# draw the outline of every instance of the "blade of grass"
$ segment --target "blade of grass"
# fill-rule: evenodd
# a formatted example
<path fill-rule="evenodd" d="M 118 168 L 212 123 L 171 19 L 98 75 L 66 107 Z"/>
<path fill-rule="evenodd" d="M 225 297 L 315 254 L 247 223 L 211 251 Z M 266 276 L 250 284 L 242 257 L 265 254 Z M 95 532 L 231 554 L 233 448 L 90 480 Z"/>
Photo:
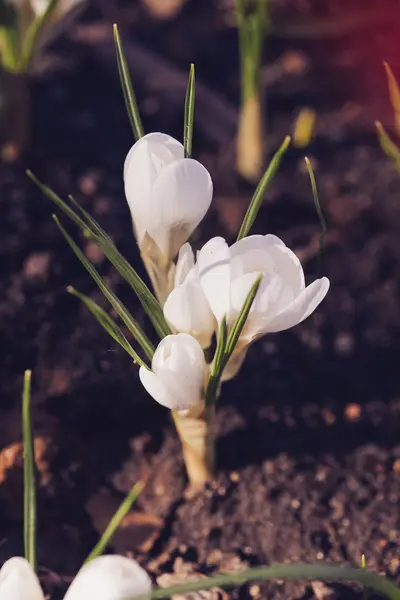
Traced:
<path fill-rule="evenodd" d="M 50 0 L 44 12 L 35 18 L 35 19 L 30 25 L 26 32 L 23 42 L 20 62 L 19 67 L 20 71 L 27 70 L 30 62 L 35 52 L 36 47 L 43 29 L 57 7 L 59 0 Z"/>
<path fill-rule="evenodd" d="M 381 123 L 377 121 L 375 124 L 377 129 L 378 137 L 381 147 L 385 153 L 393 162 L 397 171 L 400 173 L 400 149 L 390 138 L 384 129 Z"/>
<path fill-rule="evenodd" d="M 320 225 L 319 249 L 318 256 L 318 265 L 317 270 L 320 271 L 321 264 L 322 258 L 322 253 L 324 248 L 327 229 L 326 221 L 322 210 L 319 198 L 315 177 L 311 163 L 307 156 L 304 159 L 306 164 L 311 184 L 312 191 L 315 208 L 319 219 Z"/>
<path fill-rule="evenodd" d="M 95 302 L 87 296 L 71 286 L 67 286 L 67 291 L 82 301 L 100 324 L 115 341 L 130 355 L 134 362 L 142 366 L 149 368 L 133 348 L 114 320 Z"/>
<path fill-rule="evenodd" d="M 206 392 L 206 405 L 210 405 L 215 403 L 219 383 L 224 369 L 232 355 L 235 348 L 239 340 L 240 335 L 244 327 L 262 280 L 262 275 L 260 275 L 252 286 L 240 311 L 227 338 L 227 333 L 226 320 L 224 319 L 221 324 L 213 368 L 211 373 Z"/>
<path fill-rule="evenodd" d="M 388 63 L 384 61 L 383 64 L 387 78 L 390 101 L 394 112 L 394 119 L 396 132 L 400 137 L 400 92 L 399 87 L 391 69 Z"/>
<path fill-rule="evenodd" d="M 100 539 L 87 558 L 85 564 L 102 554 L 124 518 L 129 511 L 141 492 L 144 486 L 143 482 L 140 481 L 134 485 L 111 519 L 106 529 Z"/>
<path fill-rule="evenodd" d="M 46 197 L 52 201 L 81 229 L 84 235 L 92 240 L 105 255 L 131 287 L 137 296 L 160 338 L 162 338 L 172 333 L 164 317 L 162 309 L 160 305 L 147 286 L 127 260 L 122 255 L 114 245 L 109 237 L 95 220 L 95 219 L 74 201 L 75 205 L 78 207 L 84 218 L 82 218 L 50 188 L 39 181 L 31 171 L 27 170 L 28 177 L 39 187 Z"/>
<path fill-rule="evenodd" d="M 227 337 L 227 325 L 226 318 L 223 318 L 218 334 L 218 340 L 209 381 L 207 386 L 205 402 L 206 406 L 210 406 L 211 404 L 215 403 L 219 380 L 222 372 L 222 365 L 226 349 Z"/>
<path fill-rule="evenodd" d="M 233 586 L 258 581 L 282 580 L 286 581 L 307 580 L 320 580 L 328 582 L 347 582 L 356 583 L 369 588 L 391 600 L 400 600 L 400 588 L 388 578 L 366 569 L 362 569 L 349 566 L 297 563 L 299 564 L 282 564 L 251 568 L 246 570 L 229 573 L 218 574 L 211 577 L 166 588 L 157 588 L 152 591 L 150 596 L 153 600 L 173 597 L 177 595 L 184 595 L 216 587 L 221 588 L 229 588 Z M 135 597 L 126 600 L 145 600 L 146 596 Z"/>
<path fill-rule="evenodd" d="M 240 311 L 233 325 L 227 342 L 225 356 L 224 358 L 225 366 L 232 354 L 237 344 L 250 312 L 252 306 L 261 283 L 263 277 L 261 274 L 252 286 Z"/>
<path fill-rule="evenodd" d="M 68 243 L 80 261 L 89 273 L 105 297 L 112 306 L 147 356 L 151 360 L 154 354 L 155 349 L 137 322 L 132 316 L 123 304 L 105 282 L 94 267 L 69 235 L 61 224 L 57 217 L 53 214 L 53 218 Z"/>
<path fill-rule="evenodd" d="M 36 570 L 36 497 L 35 474 L 35 467 L 34 444 L 32 432 L 30 409 L 31 391 L 31 371 L 27 370 L 24 374 L 24 378 L 22 400 L 22 417 L 23 439 L 24 465 L 24 539 L 25 557 L 31 565 L 34 570 Z"/>
<path fill-rule="evenodd" d="M 123 49 L 122 43 L 118 29 L 118 26 L 114 23 L 113 28 L 114 39 L 117 58 L 118 71 L 126 107 L 128 115 L 136 141 L 137 141 L 144 136 L 144 131 L 135 94 L 133 88 L 125 55 Z"/>
<path fill-rule="evenodd" d="M 185 99 L 184 114 L 184 146 L 185 158 L 190 158 L 192 153 L 192 145 L 193 135 L 194 119 L 195 97 L 195 69 L 194 64 L 191 64 L 190 69 Z"/>
<path fill-rule="evenodd" d="M 256 189 L 245 216 L 237 238 L 239 240 L 247 236 L 256 218 L 262 203 L 264 195 L 277 171 L 280 165 L 282 159 L 289 145 L 291 138 L 287 136 L 280 147 L 274 155 L 265 173 Z"/>

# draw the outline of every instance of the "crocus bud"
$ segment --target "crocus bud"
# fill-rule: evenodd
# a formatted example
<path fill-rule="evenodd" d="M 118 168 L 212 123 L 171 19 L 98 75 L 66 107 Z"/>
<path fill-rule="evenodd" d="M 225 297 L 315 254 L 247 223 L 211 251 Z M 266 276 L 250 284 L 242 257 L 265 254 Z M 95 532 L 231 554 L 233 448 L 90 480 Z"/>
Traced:
<path fill-rule="evenodd" d="M 0 571 L 0 600 L 44 600 L 44 596 L 37 577 L 28 561 L 21 557 L 13 557 L 4 563 Z"/>
<path fill-rule="evenodd" d="M 194 255 L 189 243 L 185 243 L 179 252 L 175 273 L 174 289 L 169 295 L 164 306 L 164 314 L 166 319 L 170 325 L 175 331 L 187 333 L 196 338 L 202 348 L 209 348 L 215 328 L 215 318 L 210 308 L 206 298 L 200 285 L 197 267 L 194 266 Z"/>
<path fill-rule="evenodd" d="M 184 149 L 181 143 L 170 136 L 162 133 L 151 133 L 142 137 L 130 150 L 125 160 L 124 171 L 125 192 L 131 213 L 136 237 L 141 251 L 151 252 L 153 261 L 156 253 L 151 244 L 155 245 L 160 254 L 159 260 L 168 265 L 177 254 L 180 248 L 184 244 L 205 215 L 211 203 L 213 187 L 210 174 L 197 160 L 184 158 Z"/>
<path fill-rule="evenodd" d="M 142 567 L 134 560 L 126 557 L 115 555 L 103 555 L 84 565 L 78 573 L 65 595 L 64 600 L 87 600 L 91 598 L 98 600 L 127 600 L 139 596 L 145 596 L 150 598 L 151 590 L 151 580 Z"/>
<path fill-rule="evenodd" d="M 174 411 L 186 411 L 203 402 L 205 380 L 207 369 L 202 348 L 194 337 L 185 333 L 181 333 L 174 335 L 168 335 L 159 344 L 153 357 L 151 371 L 142 366 L 139 371 L 140 380 L 150 395 L 162 405 Z"/>

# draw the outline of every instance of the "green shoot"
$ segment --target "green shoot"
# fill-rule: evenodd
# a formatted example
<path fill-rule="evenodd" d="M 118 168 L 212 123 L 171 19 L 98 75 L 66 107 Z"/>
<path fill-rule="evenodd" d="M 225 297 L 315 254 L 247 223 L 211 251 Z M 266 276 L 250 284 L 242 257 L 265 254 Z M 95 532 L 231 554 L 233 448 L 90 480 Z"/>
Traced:
<path fill-rule="evenodd" d="M 144 131 L 135 94 L 130 76 L 129 71 L 120 36 L 117 24 L 113 24 L 113 29 L 119 75 L 127 112 L 132 128 L 135 139 L 137 141 L 144 136 Z"/>
<path fill-rule="evenodd" d="M 227 330 L 226 319 L 223 319 L 220 329 L 215 357 L 209 381 L 206 392 L 206 405 L 210 405 L 215 403 L 219 383 L 222 377 L 223 371 L 234 351 L 244 327 L 262 280 L 262 275 L 260 275 L 252 286 L 248 294 L 240 312 L 237 317 L 231 329 L 229 336 L 227 336 Z"/>
<path fill-rule="evenodd" d="M 26 370 L 24 376 L 22 400 L 22 416 L 23 438 L 24 466 L 24 539 L 25 557 L 29 562 L 34 570 L 36 569 L 36 500 L 35 467 L 34 444 L 33 438 L 30 411 L 31 389 L 31 370 Z"/>
<path fill-rule="evenodd" d="M 319 219 L 320 225 L 319 249 L 318 256 L 318 271 L 320 270 L 323 248 L 324 250 L 325 240 L 327 229 L 326 221 L 320 204 L 316 181 L 311 163 L 307 156 L 305 160 L 311 184 L 314 203 L 317 214 Z"/>
<path fill-rule="evenodd" d="M 68 243 L 80 261 L 94 280 L 105 297 L 112 306 L 147 356 L 151 361 L 155 349 L 137 322 L 132 316 L 121 301 L 117 297 L 84 254 L 75 243 L 63 227 L 56 216 L 53 215 L 54 220 Z"/>
<path fill-rule="evenodd" d="M 194 124 L 195 93 L 195 69 L 193 64 L 191 64 L 190 69 L 185 99 L 184 112 L 184 142 L 185 158 L 191 157 L 192 151 L 193 130 Z"/>
<path fill-rule="evenodd" d="M 388 157 L 392 160 L 397 171 L 400 173 L 400 149 L 391 139 L 379 121 L 375 123 L 376 127 L 379 141 L 382 149 Z"/>
<path fill-rule="evenodd" d="M 390 600 L 400 600 L 400 588 L 388 578 L 366 569 L 361 569 L 349 566 L 297 563 L 299 564 L 286 564 L 257 567 L 242 571 L 218 574 L 210 577 L 166 588 L 155 588 L 150 595 L 152 600 L 168 598 L 177 595 L 183 596 L 192 593 L 211 589 L 215 587 L 222 588 L 229 588 L 236 585 L 241 586 L 246 583 L 261 581 L 282 580 L 286 581 L 309 580 L 322 580 L 328 582 L 350 582 L 366 586 L 379 594 L 385 596 Z M 141 596 L 131 600 L 145 600 L 145 596 Z"/>
<path fill-rule="evenodd" d="M 134 485 L 111 519 L 106 529 L 100 539 L 87 558 L 85 564 L 99 556 L 103 553 L 119 526 L 121 522 L 128 513 L 136 500 L 142 491 L 144 486 L 143 482 L 140 481 Z"/>
<path fill-rule="evenodd" d="M 134 362 L 142 366 L 149 368 L 133 348 L 114 320 L 96 303 L 91 299 L 71 286 L 67 286 L 67 291 L 82 301 L 100 324 L 115 341 L 130 355 Z"/>
<path fill-rule="evenodd" d="M 237 238 L 239 240 L 247 236 L 257 216 L 263 201 L 264 196 L 272 181 L 280 165 L 282 159 L 290 143 L 291 137 L 287 136 L 280 147 L 274 155 L 266 171 L 256 189 L 246 213 Z"/>
<path fill-rule="evenodd" d="M 149 317 L 158 335 L 162 338 L 171 333 L 171 331 L 164 317 L 162 309 L 160 305 L 147 286 L 127 260 L 122 256 L 109 237 L 95 220 L 83 208 L 78 207 L 84 218 L 82 218 L 67 204 L 47 186 L 43 184 L 28 170 L 27 175 L 41 190 L 54 203 L 82 230 L 83 234 L 94 242 L 114 266 L 136 294 L 146 313 Z"/>

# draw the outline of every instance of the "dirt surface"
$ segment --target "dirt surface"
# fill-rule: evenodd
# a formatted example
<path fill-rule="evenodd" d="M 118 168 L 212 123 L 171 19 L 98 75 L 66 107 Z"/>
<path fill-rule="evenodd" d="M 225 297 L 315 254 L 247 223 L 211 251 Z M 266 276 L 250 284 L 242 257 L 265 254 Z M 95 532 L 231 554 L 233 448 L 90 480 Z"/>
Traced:
<path fill-rule="evenodd" d="M 359 564 L 363 552 L 370 567 L 400 580 L 400 298 L 400 179 L 377 145 L 373 120 L 391 123 L 380 59 L 390 60 L 396 73 L 400 67 L 395 40 L 400 26 L 390 3 L 383 3 L 380 17 L 348 34 L 318 35 L 275 28 L 268 42 L 265 69 L 267 121 L 266 151 L 272 152 L 291 129 L 294 117 L 303 105 L 317 108 L 317 137 L 306 151 L 313 162 L 329 227 L 321 271 L 330 278 L 332 287 L 327 298 L 313 316 L 295 330 L 265 338 L 253 347 L 239 377 L 224 387 L 218 417 L 218 470 L 215 483 L 191 501 L 184 496 L 186 484 L 179 443 L 168 413 L 147 396 L 127 355 L 112 343 L 84 307 L 64 290 L 69 284 L 97 299 L 101 297 L 50 219 L 53 208 L 24 175 L 27 166 L 61 195 L 73 194 L 104 226 L 125 256 L 140 269 L 122 185 L 122 163 L 133 140 L 117 79 L 110 22 L 119 21 L 147 132 L 161 130 L 181 138 L 184 90 L 189 62 L 195 62 L 199 87 L 194 152 L 209 168 L 216 184 L 213 208 L 197 234 L 195 245 L 221 233 L 233 241 L 253 189 L 232 171 L 239 87 L 235 32 L 229 25 L 228 3 L 188 2 L 169 21 L 158 21 L 138 3 L 93 2 L 38 61 L 32 79 L 32 144 L 23 158 L 0 165 L 0 272 L 2 293 L 0 297 L 1 396 L 0 405 L 0 560 L 22 552 L 22 487 L 20 433 L 20 392 L 24 368 L 33 368 L 33 416 L 39 460 L 39 562 L 44 586 L 57 599 L 96 541 L 100 531 L 134 481 L 144 477 L 147 486 L 114 542 L 116 551 L 133 553 L 156 579 L 162 573 L 210 572 L 281 561 L 329 561 Z M 316 275 L 319 230 L 301 150 L 290 149 L 253 231 L 276 233 L 300 254 L 310 280 Z M 280 23 L 343 15 L 325 3 L 275 2 L 275 16 Z M 235 597 L 307 598 L 319 592 L 307 585 L 278 583 L 237 589 Z M 98 252 L 77 234 L 86 252 L 139 320 L 145 322 L 135 297 Z M 348 596 L 343 587 L 333 587 L 334 596 Z"/>

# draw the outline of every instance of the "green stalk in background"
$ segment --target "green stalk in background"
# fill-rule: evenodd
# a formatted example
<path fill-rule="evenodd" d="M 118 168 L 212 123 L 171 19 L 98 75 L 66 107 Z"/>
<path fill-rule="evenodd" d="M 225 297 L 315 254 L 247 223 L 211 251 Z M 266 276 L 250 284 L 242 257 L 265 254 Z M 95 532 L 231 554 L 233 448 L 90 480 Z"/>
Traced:
<path fill-rule="evenodd" d="M 255 10 L 247 10 L 247 0 L 235 0 L 237 23 L 239 38 L 239 48 L 241 79 L 241 103 L 236 147 L 237 155 L 237 169 L 240 175 L 251 181 L 259 180 L 263 163 L 263 124 L 261 78 L 261 70 L 262 54 L 264 37 L 268 29 L 268 0 L 256 0 Z"/>
<path fill-rule="evenodd" d="M 393 109 L 394 115 L 394 124 L 396 133 L 400 138 L 400 90 L 392 71 L 388 63 L 383 62 L 388 84 L 389 98 Z M 392 161 L 399 174 L 400 172 L 400 147 L 393 141 L 380 122 L 376 121 L 376 127 L 378 136 L 378 140 L 384 152 Z"/>
<path fill-rule="evenodd" d="M 22 400 L 22 417 L 23 439 L 24 467 L 24 543 L 25 557 L 30 563 L 33 569 L 36 570 L 36 492 L 35 469 L 34 445 L 31 422 L 30 406 L 31 394 L 31 371 L 27 370 L 24 374 L 24 378 Z"/>

